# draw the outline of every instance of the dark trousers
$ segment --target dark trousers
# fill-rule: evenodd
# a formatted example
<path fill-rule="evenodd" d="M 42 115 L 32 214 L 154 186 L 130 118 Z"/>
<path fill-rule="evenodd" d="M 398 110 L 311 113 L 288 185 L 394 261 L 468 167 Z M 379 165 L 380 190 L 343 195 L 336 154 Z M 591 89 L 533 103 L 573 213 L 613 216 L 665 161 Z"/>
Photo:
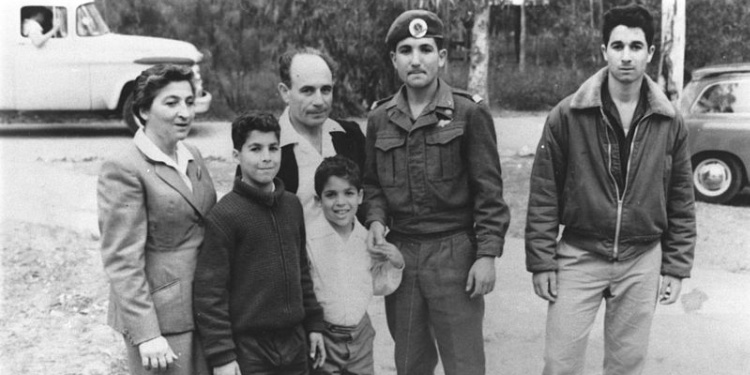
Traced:
<path fill-rule="evenodd" d="M 467 231 L 431 238 L 427 236 L 413 237 L 390 233 L 387 239 L 399 248 L 405 258 L 405 267 L 401 284 L 394 293 L 386 297 L 386 315 L 390 332 L 395 342 L 395 361 L 398 375 L 433 374 L 438 360 L 438 350 L 446 375 L 483 375 L 485 371 L 485 360 L 482 327 L 484 311 L 484 301 L 482 297 L 471 299 L 465 289 L 468 273 L 476 258 L 475 236 Z"/>
<path fill-rule="evenodd" d="M 265 375 L 309 375 L 308 365 L 308 345 L 305 331 L 302 325 L 287 329 L 271 330 L 249 334 L 238 334 L 234 337 L 237 348 L 237 361 L 242 374 Z"/>
<path fill-rule="evenodd" d="M 312 372 L 316 375 L 374 375 L 373 345 L 375 333 L 368 314 L 365 315 L 357 326 L 340 326 L 326 323 L 326 329 L 323 333 L 327 354 L 325 363 L 318 369 Z"/>

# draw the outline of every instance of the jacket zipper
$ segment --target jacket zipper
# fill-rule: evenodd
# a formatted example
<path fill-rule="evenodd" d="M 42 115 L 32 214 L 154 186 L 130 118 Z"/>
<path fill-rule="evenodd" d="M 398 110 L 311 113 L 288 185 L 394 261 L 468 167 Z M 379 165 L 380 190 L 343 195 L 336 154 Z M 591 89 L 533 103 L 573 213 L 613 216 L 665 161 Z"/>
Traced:
<path fill-rule="evenodd" d="M 286 294 L 286 304 L 285 308 L 287 313 L 291 313 L 291 309 L 290 304 L 291 297 L 289 287 L 289 279 L 287 270 L 286 265 L 287 265 L 284 253 L 283 245 L 279 228 L 275 215 L 272 209 L 270 209 L 271 216 L 276 233 L 279 245 L 281 260 L 282 258 L 282 267 L 284 278 L 284 282 Z"/>
<path fill-rule="evenodd" d="M 617 210 L 615 234 L 613 248 L 613 259 L 617 259 L 619 251 L 619 239 L 621 231 L 622 221 L 623 202 L 629 183 L 630 166 L 633 154 L 636 137 L 641 124 L 647 116 L 645 114 L 636 124 L 633 135 L 633 140 L 630 145 L 630 151 L 628 156 L 626 173 L 622 196 L 619 194 L 619 187 L 611 169 L 612 159 L 612 150 L 611 143 L 608 132 L 604 131 L 607 139 L 608 166 L 608 172 L 614 184 L 617 196 Z M 602 117 L 609 128 L 613 128 L 604 113 L 603 109 L 601 109 Z"/>

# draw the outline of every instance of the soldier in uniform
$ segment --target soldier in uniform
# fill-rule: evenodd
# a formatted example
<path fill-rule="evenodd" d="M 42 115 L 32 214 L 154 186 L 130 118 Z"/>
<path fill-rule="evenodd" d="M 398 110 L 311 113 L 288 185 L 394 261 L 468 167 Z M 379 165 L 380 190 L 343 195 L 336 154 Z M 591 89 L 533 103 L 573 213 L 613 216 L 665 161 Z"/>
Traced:
<path fill-rule="evenodd" d="M 389 29 L 386 39 L 393 65 L 404 84 L 395 95 L 376 104 L 368 119 L 364 179 L 368 246 L 385 243 L 385 236 L 401 250 L 405 259 L 402 283 L 397 290 L 386 298 L 386 313 L 390 332 L 395 342 L 395 360 L 398 374 L 433 374 L 439 353 L 446 375 L 485 374 L 482 322 L 484 313 L 483 296 L 493 290 L 495 282 L 495 258 L 501 255 L 510 218 L 509 209 L 502 197 L 502 183 L 496 136 L 491 115 L 480 98 L 451 87 L 437 75 L 445 63 L 448 52 L 442 48 L 443 24 L 435 14 L 424 10 L 410 10 L 399 15 Z"/>

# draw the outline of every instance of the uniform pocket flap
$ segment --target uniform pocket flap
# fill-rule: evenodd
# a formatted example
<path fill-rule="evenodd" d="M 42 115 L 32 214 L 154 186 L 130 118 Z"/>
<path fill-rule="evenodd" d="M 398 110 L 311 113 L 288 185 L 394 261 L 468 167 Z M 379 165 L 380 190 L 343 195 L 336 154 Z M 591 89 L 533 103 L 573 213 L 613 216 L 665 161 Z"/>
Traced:
<path fill-rule="evenodd" d="M 464 131 L 463 126 L 450 126 L 452 127 L 439 128 L 432 132 L 426 134 L 426 144 L 447 144 L 463 135 Z"/>
<path fill-rule="evenodd" d="M 396 134 L 386 134 L 382 135 L 378 135 L 375 143 L 375 147 L 380 150 L 386 152 L 392 149 L 403 146 L 405 142 L 406 138 L 400 135 Z"/>

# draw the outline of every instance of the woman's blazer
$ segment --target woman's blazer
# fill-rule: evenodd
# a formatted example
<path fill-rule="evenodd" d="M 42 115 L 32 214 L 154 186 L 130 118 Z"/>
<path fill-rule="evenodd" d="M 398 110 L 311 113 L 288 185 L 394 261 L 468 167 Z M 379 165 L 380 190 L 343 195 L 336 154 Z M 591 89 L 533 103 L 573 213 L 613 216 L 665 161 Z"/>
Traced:
<path fill-rule="evenodd" d="M 195 159 L 189 163 L 188 174 L 193 186 L 192 192 L 174 169 L 162 163 L 150 160 L 133 143 L 120 154 L 102 165 L 97 188 L 99 225 L 104 268 L 110 282 L 110 296 L 108 324 L 121 333 L 134 345 L 162 335 L 189 331 L 194 329 L 192 306 L 192 283 L 198 250 L 204 235 L 204 217 L 217 200 L 211 177 L 197 148 L 186 145 Z"/>

